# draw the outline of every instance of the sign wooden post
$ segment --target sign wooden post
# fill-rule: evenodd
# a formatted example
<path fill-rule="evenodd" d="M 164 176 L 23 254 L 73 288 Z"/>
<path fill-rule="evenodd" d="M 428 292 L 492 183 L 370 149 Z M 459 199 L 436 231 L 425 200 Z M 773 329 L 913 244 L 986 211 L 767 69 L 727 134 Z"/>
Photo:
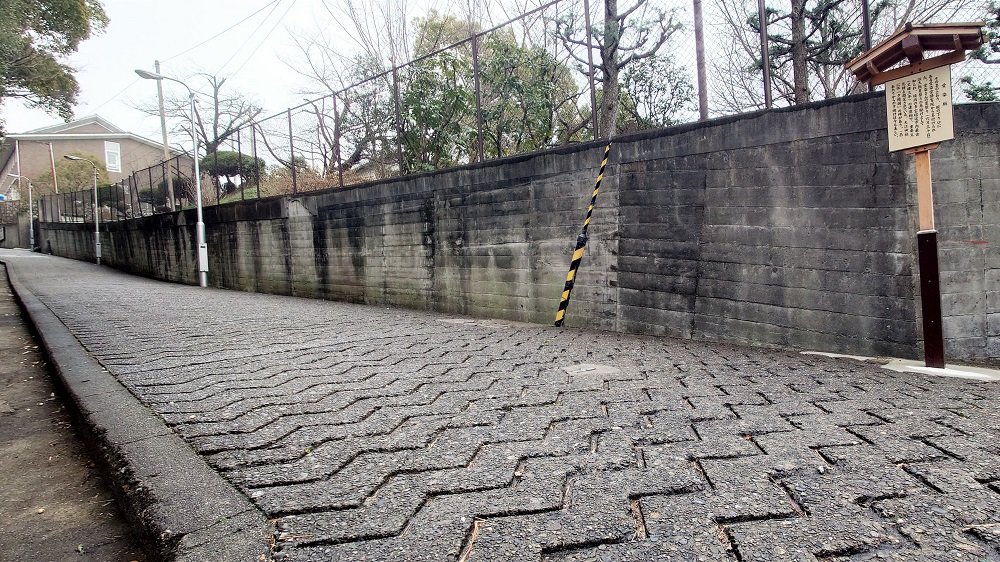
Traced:
<path fill-rule="evenodd" d="M 935 227 L 931 164 L 931 151 L 938 147 L 938 142 L 952 139 L 954 135 L 950 65 L 946 65 L 917 72 L 886 82 L 886 109 L 890 152 L 903 150 L 914 158 L 917 193 L 918 223 L 918 263 L 925 363 L 927 367 L 941 368 L 945 367 L 937 240 L 937 231 Z"/>
<path fill-rule="evenodd" d="M 931 162 L 930 154 L 941 142 L 954 138 L 952 95 L 950 65 L 965 60 L 965 51 L 977 48 L 983 43 L 982 22 L 949 24 L 907 25 L 893 36 L 845 64 L 860 82 L 868 82 L 870 86 L 886 84 L 886 107 L 889 152 L 903 150 L 914 158 L 917 189 L 918 222 L 917 243 L 925 366 L 936 368 L 945 367 L 937 240 L 934 215 Z M 924 58 L 924 51 L 949 51 L 945 54 L 928 59 Z M 896 68 L 892 67 L 906 58 L 910 64 Z"/>
<path fill-rule="evenodd" d="M 918 265 L 919 271 L 925 363 L 926 367 L 945 368 L 941 301 L 940 292 L 937 235 L 934 219 L 933 196 L 930 152 L 938 145 L 933 144 L 910 149 L 905 152 L 914 157 L 917 186 L 918 219 L 919 229 L 917 234 L 918 248 Z"/>

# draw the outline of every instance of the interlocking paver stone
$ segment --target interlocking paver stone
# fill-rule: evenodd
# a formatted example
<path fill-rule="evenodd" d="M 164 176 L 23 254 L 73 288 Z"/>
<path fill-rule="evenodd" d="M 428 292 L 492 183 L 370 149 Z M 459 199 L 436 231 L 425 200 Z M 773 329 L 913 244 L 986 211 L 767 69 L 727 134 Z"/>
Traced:
<path fill-rule="evenodd" d="M 448 315 L 165 284 L 54 257 L 12 261 L 22 282 L 59 316 L 96 358 L 276 524 L 275 555 L 280 560 L 575 561 L 676 560 L 1000 560 L 1000 417 L 997 413 L 1000 385 L 892 372 L 867 363 L 721 344 L 570 330 L 492 320 L 457 319 Z"/>

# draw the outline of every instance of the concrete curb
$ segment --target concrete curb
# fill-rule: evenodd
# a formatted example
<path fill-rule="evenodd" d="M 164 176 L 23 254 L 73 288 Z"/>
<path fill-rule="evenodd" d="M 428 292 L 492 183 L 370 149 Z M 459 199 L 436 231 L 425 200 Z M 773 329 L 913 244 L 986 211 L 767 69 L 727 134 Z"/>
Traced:
<path fill-rule="evenodd" d="M 159 418 L 136 398 L 93 358 L 60 319 L 19 281 L 12 263 L 0 260 L 4 264 L 16 298 L 32 324 L 83 433 L 127 517 L 150 552 L 165 561 L 190 562 L 246 562 L 271 560 L 269 541 L 274 529 L 264 514 L 217 473 Z"/>

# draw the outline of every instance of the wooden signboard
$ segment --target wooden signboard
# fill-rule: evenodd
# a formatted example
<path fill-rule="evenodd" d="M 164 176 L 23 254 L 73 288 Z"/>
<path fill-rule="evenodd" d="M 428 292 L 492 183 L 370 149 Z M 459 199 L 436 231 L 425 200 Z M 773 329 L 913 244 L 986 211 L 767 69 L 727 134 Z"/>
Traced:
<path fill-rule="evenodd" d="M 886 82 L 886 105 L 888 128 L 889 151 L 892 152 L 936 143 L 954 138 L 952 92 L 950 66 L 944 66 Z"/>
<path fill-rule="evenodd" d="M 844 65 L 859 82 L 867 82 L 869 86 L 886 84 L 886 101 L 889 151 L 905 150 L 915 159 L 919 229 L 917 233 L 924 356 L 927 367 L 945 368 L 936 230 L 934 216 L 930 152 L 941 142 L 954 138 L 951 76 L 949 65 L 965 61 L 966 52 L 984 45 L 983 22 L 918 24 L 907 23 L 892 36 Z M 926 59 L 925 52 L 947 51 L 941 55 Z M 905 59 L 910 64 L 897 66 Z"/>

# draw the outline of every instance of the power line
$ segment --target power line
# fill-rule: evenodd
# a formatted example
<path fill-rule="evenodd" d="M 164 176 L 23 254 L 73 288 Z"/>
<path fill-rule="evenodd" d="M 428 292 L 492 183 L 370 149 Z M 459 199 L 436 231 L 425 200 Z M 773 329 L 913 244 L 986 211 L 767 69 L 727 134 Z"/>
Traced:
<path fill-rule="evenodd" d="M 96 114 L 97 111 L 116 99 L 127 90 L 137 83 L 141 78 L 136 78 L 131 82 L 120 90 L 104 101 L 90 110 Z"/>
<path fill-rule="evenodd" d="M 160 61 L 165 62 L 171 60 L 187 53 L 197 48 L 202 46 L 211 41 L 230 31 L 267 8 L 280 2 L 282 0 L 273 0 L 229 27 L 193 46 Z"/>
<path fill-rule="evenodd" d="M 264 17 L 242 43 L 233 53 L 218 69 L 215 74 L 218 75 L 243 49 L 252 39 L 255 34 L 261 29 L 278 7 L 283 0 L 276 0 L 270 11 Z"/>
<path fill-rule="evenodd" d="M 281 23 L 295 4 L 297 0 L 292 0 L 288 7 L 278 20 L 276 21 L 274 25 L 243 62 L 231 75 L 234 76 L 240 72 L 252 59 L 256 52 L 266 41 L 275 30 Z"/>

